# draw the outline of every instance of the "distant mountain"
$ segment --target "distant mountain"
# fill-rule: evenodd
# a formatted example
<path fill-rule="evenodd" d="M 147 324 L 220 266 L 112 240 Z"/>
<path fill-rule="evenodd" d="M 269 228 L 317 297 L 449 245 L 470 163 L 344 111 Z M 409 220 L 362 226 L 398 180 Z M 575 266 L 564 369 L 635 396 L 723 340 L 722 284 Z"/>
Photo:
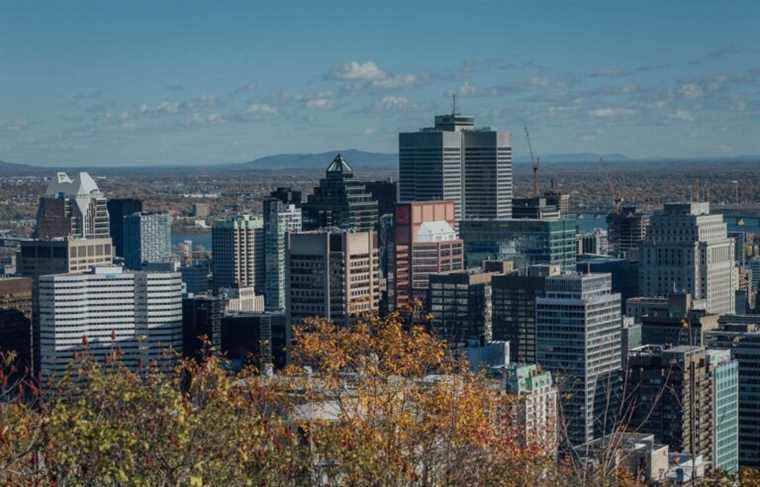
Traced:
<path fill-rule="evenodd" d="M 268 170 L 291 169 L 325 169 L 338 153 L 353 166 L 379 168 L 396 168 L 398 161 L 398 155 L 394 153 L 379 153 L 363 151 L 355 149 L 337 150 L 319 153 L 287 154 L 280 154 L 261 157 L 247 163 L 224 165 L 231 169 L 247 169 Z"/>
<path fill-rule="evenodd" d="M 11 177 L 33 175 L 38 175 L 45 172 L 51 172 L 52 168 L 43 168 L 26 164 L 12 163 L 0 161 L 0 176 Z"/>
<path fill-rule="evenodd" d="M 622 162 L 633 160 L 623 154 L 617 153 L 561 153 L 559 154 L 544 154 L 539 155 L 540 161 L 548 163 L 567 163 L 590 162 L 597 162 L 601 159 L 607 162 Z M 531 162 L 529 156 L 518 156 L 512 161 L 517 164 L 526 164 Z"/>

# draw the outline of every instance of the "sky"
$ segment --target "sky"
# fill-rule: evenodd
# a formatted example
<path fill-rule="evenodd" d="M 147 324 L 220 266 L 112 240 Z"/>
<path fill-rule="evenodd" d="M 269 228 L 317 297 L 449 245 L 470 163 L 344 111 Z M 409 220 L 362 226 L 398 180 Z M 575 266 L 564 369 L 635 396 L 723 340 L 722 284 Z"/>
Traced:
<path fill-rule="evenodd" d="M 343 1 L 275 2 L 253 1 L 31 1 L 0 0 L 0 160 L 36 164 L 104 165 L 207 164 L 242 162 L 270 154 L 312 152 L 349 148 L 396 153 L 399 133 L 431 125 L 434 114 L 451 112 L 451 93 L 457 93 L 457 111 L 476 117 L 476 124 L 511 131 L 514 156 L 526 155 L 525 124 L 537 152 L 546 154 L 583 152 L 620 153 L 636 158 L 730 156 L 760 153 L 760 45 L 757 41 L 760 1 L 523 1 Z"/>

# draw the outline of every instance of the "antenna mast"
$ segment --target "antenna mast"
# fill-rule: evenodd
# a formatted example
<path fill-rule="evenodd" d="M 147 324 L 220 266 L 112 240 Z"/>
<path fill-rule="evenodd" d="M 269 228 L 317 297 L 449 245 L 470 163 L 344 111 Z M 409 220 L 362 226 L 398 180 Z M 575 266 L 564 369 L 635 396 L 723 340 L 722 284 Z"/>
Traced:
<path fill-rule="evenodd" d="M 456 93 L 452 93 L 452 116 L 455 116 L 456 114 Z"/>
<path fill-rule="evenodd" d="M 538 182 L 538 175 L 540 160 L 534 156 L 534 154 L 528 129 L 527 124 L 524 124 L 524 128 L 526 135 L 532 165 L 533 179 L 533 193 L 535 197 L 539 197 Z"/>

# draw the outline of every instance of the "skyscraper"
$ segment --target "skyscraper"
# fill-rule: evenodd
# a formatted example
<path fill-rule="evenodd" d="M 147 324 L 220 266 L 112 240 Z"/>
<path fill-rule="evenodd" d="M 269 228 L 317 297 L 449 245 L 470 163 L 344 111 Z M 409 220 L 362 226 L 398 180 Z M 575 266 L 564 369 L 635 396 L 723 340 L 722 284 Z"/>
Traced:
<path fill-rule="evenodd" d="M 503 219 L 511 217 L 512 192 L 512 166 L 510 136 L 509 132 L 499 132 L 487 128 L 475 129 L 473 118 L 454 113 L 435 117 L 434 126 L 417 132 L 399 133 L 399 200 L 403 202 L 441 200 L 454 201 L 456 220 L 477 219 Z"/>
<path fill-rule="evenodd" d="M 378 203 L 367 190 L 364 183 L 354 178 L 353 168 L 338 154 L 328 167 L 326 171 L 325 178 L 321 179 L 318 187 L 314 188 L 314 193 L 308 196 L 307 202 L 302 206 L 303 216 L 303 229 L 308 230 L 315 230 L 320 228 L 335 227 L 348 230 L 363 231 L 374 231 L 378 221 Z"/>
<path fill-rule="evenodd" d="M 625 257 L 631 253 L 637 251 L 642 242 L 646 239 L 648 231 L 649 221 L 649 217 L 640 211 L 634 206 L 629 205 L 616 210 L 607 215 L 608 233 L 608 243 L 613 254 L 621 257 Z"/>
<path fill-rule="evenodd" d="M 213 280 L 215 289 L 253 287 L 257 289 L 257 293 L 261 294 L 264 278 L 264 232 L 262 219 L 248 215 L 243 215 L 227 220 L 220 220 L 214 223 L 212 230 L 212 254 Z"/>
<path fill-rule="evenodd" d="M 324 229 L 319 231 L 311 231 L 289 234 L 287 302 L 287 308 L 291 322 L 298 322 L 312 316 L 323 317 L 337 324 L 346 324 L 352 319 L 366 313 L 378 312 L 381 286 L 379 268 L 378 242 L 375 232 L 353 232 Z"/>
<path fill-rule="evenodd" d="M 396 207 L 395 230 L 395 252 L 393 265 L 395 290 L 394 295 L 396 308 L 411 304 L 417 299 L 424 303 L 429 285 L 429 274 L 439 272 L 464 270 L 462 241 L 457 237 L 455 229 L 455 209 L 453 201 L 430 201 L 426 202 L 401 203 Z"/>
<path fill-rule="evenodd" d="M 53 378 L 63 373 L 77 352 L 85 350 L 97 360 L 102 361 L 117 348 L 121 351 L 123 364 L 133 370 L 148 361 L 155 362 L 166 371 L 175 363 L 170 351 L 182 352 L 182 288 L 180 275 L 176 273 L 125 272 L 118 266 L 96 267 L 88 273 L 47 275 L 40 277 L 41 379 Z"/>
<path fill-rule="evenodd" d="M 566 399 L 562 401 L 562 413 L 566 430 L 566 439 L 570 446 L 582 444 L 608 433 L 615 427 L 621 391 L 621 320 L 620 295 L 611 291 L 611 276 L 607 274 L 565 274 L 547 277 L 543 296 L 536 298 L 536 361 L 555 376 L 561 393 Z"/>
<path fill-rule="evenodd" d="M 138 199 L 126 198 L 124 199 L 109 199 L 107 205 L 110 221 L 110 235 L 112 239 L 114 248 L 114 255 L 124 258 L 124 219 L 127 215 L 142 212 L 143 208 L 142 201 Z"/>
<path fill-rule="evenodd" d="M 109 217 L 106 198 L 100 190 L 92 177 L 87 172 L 79 172 L 73 180 L 65 172 L 58 172 L 55 178 L 48 185 L 46 192 L 39 200 L 35 238 L 47 240 L 57 238 L 110 238 Z"/>
<path fill-rule="evenodd" d="M 708 313 L 721 314 L 733 313 L 735 308 L 735 283 L 734 241 L 727 237 L 727 227 L 722 215 L 709 213 L 709 203 L 692 203 L 667 203 L 663 210 L 652 216 L 648 235 L 640 250 L 640 291 L 643 296 L 667 296 L 675 289 L 687 292 L 696 299 L 705 299 L 705 308 Z"/>
<path fill-rule="evenodd" d="M 288 233 L 301 231 L 302 227 L 301 209 L 292 204 L 285 204 L 276 199 L 268 199 L 263 201 L 264 237 L 265 280 L 263 287 L 266 309 L 273 311 L 285 310 L 286 259 L 288 242 L 287 237 Z"/>
<path fill-rule="evenodd" d="M 200 338 L 205 336 L 209 343 L 217 352 L 221 350 L 221 321 L 224 313 L 225 301 L 221 296 L 187 296 L 182 299 L 182 350 L 184 357 L 202 359 L 205 345 Z"/>
<path fill-rule="evenodd" d="M 123 231 L 124 241 L 124 255 L 126 266 L 131 269 L 141 269 L 144 264 L 158 264 L 167 263 L 172 260 L 171 230 L 172 220 L 170 213 L 134 213 L 124 217 L 124 227 Z"/>

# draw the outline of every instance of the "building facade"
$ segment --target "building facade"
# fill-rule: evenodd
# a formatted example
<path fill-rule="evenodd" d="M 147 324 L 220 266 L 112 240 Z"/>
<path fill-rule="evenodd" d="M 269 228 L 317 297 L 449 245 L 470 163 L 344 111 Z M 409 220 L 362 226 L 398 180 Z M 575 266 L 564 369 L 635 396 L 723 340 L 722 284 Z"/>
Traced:
<path fill-rule="evenodd" d="M 666 203 L 664 210 L 652 216 L 648 235 L 640 249 L 640 292 L 645 296 L 666 296 L 676 289 L 686 291 L 696 299 L 704 299 L 706 312 L 717 314 L 729 314 L 735 311 L 735 283 L 734 241 L 727 237 L 727 227 L 722 215 L 709 213 L 709 203 L 693 203 Z"/>
<path fill-rule="evenodd" d="M 456 220 L 473 219 L 505 219 L 511 217 L 512 188 L 512 160 L 510 134 L 489 129 L 475 129 L 473 118 L 454 113 L 435 117 L 434 126 L 417 132 L 399 133 L 399 198 L 400 202 L 447 200 L 454 201 Z"/>
<path fill-rule="evenodd" d="M 124 258 L 124 218 L 128 215 L 142 212 L 143 208 L 142 201 L 138 199 L 128 198 L 123 199 L 109 199 L 107 203 L 107 209 L 109 214 L 110 224 L 109 222 L 110 234 L 114 248 L 114 255 L 120 257 Z"/>
<path fill-rule="evenodd" d="M 110 238 L 109 216 L 106 199 L 91 176 L 85 172 L 78 173 L 73 179 L 63 172 L 58 172 L 49 184 L 45 193 L 39 200 L 35 233 L 36 238 L 46 240 L 60 238 Z"/>
<path fill-rule="evenodd" d="M 634 206 L 625 206 L 612 212 L 607 216 L 608 234 L 608 241 L 611 253 L 620 257 L 626 257 L 637 252 L 641 244 L 647 238 L 649 223 L 649 217 L 640 211 Z"/>
<path fill-rule="evenodd" d="M 519 441 L 523 447 L 533 447 L 553 457 L 557 454 L 559 432 L 558 423 L 558 390 L 552 378 L 552 374 L 533 364 L 509 363 L 504 370 L 506 391 L 516 397 L 516 401 L 513 407 L 513 414 L 519 429 Z"/>
<path fill-rule="evenodd" d="M 101 363 L 116 350 L 120 351 L 122 363 L 133 371 L 154 362 L 164 370 L 170 369 L 176 361 L 173 352 L 182 352 L 182 285 L 179 273 L 124 272 L 119 266 L 96 267 L 89 273 L 48 275 L 40 277 L 41 380 L 52 379 L 63 374 L 77 353 L 85 351 Z"/>
<path fill-rule="evenodd" d="M 221 322 L 225 306 L 225 301 L 222 297 L 212 296 L 194 296 L 187 295 L 182 300 L 182 350 L 184 357 L 202 360 L 210 345 L 215 353 L 221 349 Z"/>
<path fill-rule="evenodd" d="M 393 266 L 395 290 L 394 295 L 396 309 L 412 304 L 416 301 L 425 302 L 429 285 L 429 276 L 433 273 L 464 270 L 463 242 L 457 237 L 455 229 L 455 207 L 453 201 L 429 201 L 424 202 L 400 203 L 396 209 Z"/>
<path fill-rule="evenodd" d="M 309 317 L 321 317 L 338 324 L 345 324 L 360 316 L 378 311 L 382 283 L 380 279 L 378 242 L 376 232 L 350 232 L 338 230 L 322 230 L 289 234 L 289 246 L 287 266 L 287 310 L 292 323 L 300 322 Z"/>
<path fill-rule="evenodd" d="M 134 213 L 124 217 L 124 226 L 123 230 L 124 242 L 124 257 L 127 268 L 137 270 L 142 269 L 144 264 L 165 264 L 172 261 L 172 245 L 171 234 L 172 218 L 169 213 Z"/>
<path fill-rule="evenodd" d="M 264 238 L 264 275 L 263 292 L 265 300 L 266 309 L 272 311 L 285 310 L 285 298 L 287 239 L 289 233 L 302 231 L 302 220 L 301 209 L 293 204 L 285 204 L 276 199 L 268 199 L 263 202 Z"/>
<path fill-rule="evenodd" d="M 262 219 L 248 215 L 243 215 L 227 220 L 220 220 L 214 223 L 212 230 L 212 267 L 214 289 L 254 287 L 260 294 L 264 279 L 264 232 Z"/>

